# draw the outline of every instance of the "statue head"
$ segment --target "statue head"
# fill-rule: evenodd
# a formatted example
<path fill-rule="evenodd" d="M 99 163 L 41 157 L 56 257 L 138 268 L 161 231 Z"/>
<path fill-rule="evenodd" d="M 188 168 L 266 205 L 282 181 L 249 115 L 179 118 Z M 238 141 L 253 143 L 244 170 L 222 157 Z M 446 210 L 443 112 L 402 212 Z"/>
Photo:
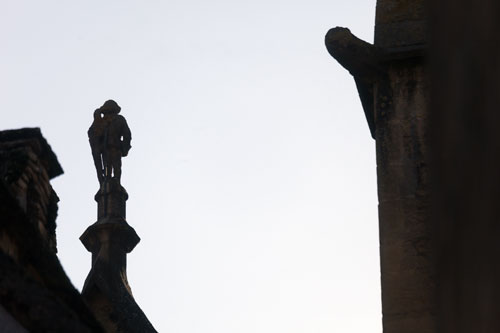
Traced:
<path fill-rule="evenodd" d="M 100 112 L 104 114 L 117 114 L 120 112 L 121 108 L 114 100 L 108 100 L 99 108 Z"/>

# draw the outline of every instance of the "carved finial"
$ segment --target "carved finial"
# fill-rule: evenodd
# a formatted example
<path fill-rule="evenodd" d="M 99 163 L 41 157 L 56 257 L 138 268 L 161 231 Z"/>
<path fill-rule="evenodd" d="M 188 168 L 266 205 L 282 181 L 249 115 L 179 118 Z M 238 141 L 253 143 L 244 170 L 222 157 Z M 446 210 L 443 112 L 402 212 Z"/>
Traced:
<path fill-rule="evenodd" d="M 108 100 L 99 108 L 94 111 L 94 119 L 92 124 L 88 131 L 88 135 L 98 179 L 101 186 L 105 179 L 115 178 L 120 184 L 121 170 L 121 157 L 127 155 L 130 148 L 131 134 L 130 130 L 124 117 L 118 114 L 122 108 L 113 100 Z"/>
<path fill-rule="evenodd" d="M 116 102 L 109 100 L 94 112 L 94 121 L 89 129 L 88 134 L 100 187 L 95 197 L 97 204 L 97 221 L 86 229 L 80 239 L 88 251 L 92 253 L 92 267 L 82 290 L 83 298 L 107 332 L 133 332 L 156 333 L 156 331 L 133 298 L 127 279 L 126 268 L 126 257 L 141 240 L 133 228 L 126 222 L 126 202 L 128 198 L 127 191 L 120 185 L 121 167 L 121 157 L 127 155 L 130 148 L 131 134 L 125 118 L 119 115 L 120 108 Z"/>

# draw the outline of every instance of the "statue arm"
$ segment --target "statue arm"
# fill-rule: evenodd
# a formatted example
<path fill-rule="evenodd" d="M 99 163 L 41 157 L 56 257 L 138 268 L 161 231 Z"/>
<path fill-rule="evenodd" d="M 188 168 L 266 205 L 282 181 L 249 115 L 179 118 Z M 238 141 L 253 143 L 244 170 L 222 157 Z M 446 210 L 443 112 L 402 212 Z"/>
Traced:
<path fill-rule="evenodd" d="M 126 120 L 123 118 L 124 120 L 123 125 L 123 141 L 128 143 L 130 146 L 131 138 L 131 133 L 130 129 L 127 124 Z"/>
<path fill-rule="evenodd" d="M 125 119 L 125 118 L 122 117 L 122 135 L 123 139 L 122 142 L 123 152 L 123 156 L 127 156 L 128 152 L 131 147 L 131 132 Z"/>
<path fill-rule="evenodd" d="M 101 113 L 99 109 L 96 109 L 93 114 L 93 119 L 94 119 L 87 133 L 89 138 L 89 140 L 94 141 L 98 138 L 95 137 L 99 134 L 97 133 L 96 132 L 96 121 L 97 123 L 100 119 L 101 121 Z"/>

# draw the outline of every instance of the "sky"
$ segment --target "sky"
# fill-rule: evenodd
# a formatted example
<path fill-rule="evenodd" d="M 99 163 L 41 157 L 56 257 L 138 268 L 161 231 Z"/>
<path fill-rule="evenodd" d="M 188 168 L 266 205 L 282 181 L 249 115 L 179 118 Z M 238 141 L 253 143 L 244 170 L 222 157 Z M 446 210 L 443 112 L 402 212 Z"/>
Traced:
<path fill-rule="evenodd" d="M 80 290 L 90 269 L 91 257 L 78 238 L 96 219 L 97 205 L 93 198 L 99 187 L 86 134 L 94 111 L 110 98 L 117 101 L 132 131 L 132 148 L 123 162 L 122 185 L 128 190 L 127 220 L 142 239 L 127 259 L 128 279 L 136 300 L 158 332 L 187 333 L 266 333 L 381 332 L 381 310 L 375 150 L 352 77 L 325 51 L 324 36 L 330 27 L 345 26 L 362 39 L 372 43 L 376 0 L 240 1 L 114 1 L 47 1 L 3 0 L 0 13 L 0 108 L 2 115 L 1 129 L 39 127 L 58 157 L 65 173 L 51 181 L 60 198 L 57 234 L 59 257 L 74 286 Z"/>

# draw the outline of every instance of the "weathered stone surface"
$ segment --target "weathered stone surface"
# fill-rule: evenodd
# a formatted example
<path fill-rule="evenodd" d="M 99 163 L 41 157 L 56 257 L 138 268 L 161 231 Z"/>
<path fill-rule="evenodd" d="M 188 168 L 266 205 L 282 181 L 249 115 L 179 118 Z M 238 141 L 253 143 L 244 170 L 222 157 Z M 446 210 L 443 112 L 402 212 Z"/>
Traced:
<path fill-rule="evenodd" d="M 353 37 L 347 29 L 334 28 L 327 35 L 326 42 L 328 50 L 354 77 L 372 135 L 376 141 L 378 188 L 383 323 L 384 333 L 436 333 L 436 306 L 435 253 L 432 243 L 433 226 L 431 220 L 429 162 L 429 85 L 424 55 L 425 51 L 427 24 L 424 1 L 392 0 L 378 0 L 377 7 L 375 46 Z"/>
<path fill-rule="evenodd" d="M 73 287 L 65 273 L 55 253 L 55 225 L 58 198 L 49 183 L 49 177 L 59 175 L 62 171 L 54 154 L 41 135 L 39 129 L 22 129 L 0 132 L 0 290 L 0 303 L 3 309 L 14 321 L 10 327 L 17 323 L 16 330 L 34 332 L 102 332 L 102 328 L 84 303 L 78 291 Z"/>
<path fill-rule="evenodd" d="M 134 299 L 127 279 L 126 268 L 126 254 L 132 251 L 135 246 L 140 240 L 133 228 L 124 221 L 116 222 L 98 222 L 88 228 L 81 238 L 87 249 L 92 252 L 92 267 L 83 287 L 82 296 L 91 307 L 93 312 L 108 332 L 156 332 Z"/>
<path fill-rule="evenodd" d="M 375 93 L 376 107 L 376 123 L 377 167 L 378 183 L 382 285 L 383 315 L 384 332 L 436 332 L 436 320 L 434 257 L 432 243 L 432 228 L 430 212 L 429 156 L 428 149 L 429 134 L 428 117 L 428 79 L 424 65 L 421 61 L 411 60 L 399 60 L 388 65 L 386 80 L 379 80 L 376 87 L 383 86 L 390 91 L 389 99 L 385 94 Z"/>
<path fill-rule="evenodd" d="M 329 30 L 325 37 L 325 44 L 329 53 L 345 68 L 354 76 L 357 77 L 361 76 L 363 77 L 379 75 L 382 69 L 379 63 L 379 59 L 381 54 L 381 49 L 375 47 L 371 44 L 364 41 L 358 38 L 351 33 L 349 29 L 340 27 L 336 27 Z"/>
<path fill-rule="evenodd" d="M 134 229 L 125 221 L 125 202 L 128 196 L 116 179 L 104 180 L 100 192 L 95 196 L 98 203 L 98 221 L 89 227 L 80 238 L 87 250 L 92 253 L 92 267 L 86 279 L 82 292 L 82 296 L 100 322 L 105 328 L 107 332 L 156 332 L 151 324 L 134 299 L 127 279 L 126 268 L 126 255 L 131 252 L 140 240 Z"/>
<path fill-rule="evenodd" d="M 345 68 L 354 76 L 355 81 L 372 137 L 375 137 L 373 86 L 377 77 L 384 74 L 384 70 L 380 65 L 380 59 L 383 51 L 366 42 L 359 39 L 355 36 L 347 28 L 337 27 L 329 30 L 325 37 L 325 44 L 329 53 Z"/>
<path fill-rule="evenodd" d="M 0 131 L 0 141 L 4 147 L 13 147 L 21 145 L 31 147 L 36 153 L 34 158 L 42 161 L 50 179 L 62 175 L 63 171 L 59 163 L 55 154 L 52 150 L 50 146 L 42 135 L 39 128 L 25 128 L 18 130 L 10 130 Z"/>
<path fill-rule="evenodd" d="M 140 239 L 133 228 L 124 220 L 113 220 L 101 220 L 92 225 L 82 234 L 81 239 L 82 242 L 88 251 L 98 256 L 101 255 L 107 262 L 109 259 L 109 251 L 108 247 L 116 244 L 117 248 L 125 254 L 131 252 L 140 241 Z M 126 266 L 121 262 L 124 260 L 117 260 L 116 264 L 122 268 L 124 273 Z M 121 258 L 121 253 L 119 257 Z"/>
<path fill-rule="evenodd" d="M 50 185 L 49 178 L 49 173 L 54 177 L 60 174 L 62 169 L 50 147 L 42 136 L 39 129 L 28 128 L 30 129 L 12 130 L 0 132 L 0 159 L 2 163 L 1 176 L 12 196 L 17 198 L 18 204 L 25 212 L 34 226 L 38 227 L 40 232 L 47 240 L 54 252 L 57 252 L 55 235 L 58 198 Z M 53 170 L 48 173 L 47 168 L 51 168 Z"/>
<path fill-rule="evenodd" d="M 120 184 L 117 179 L 112 178 L 104 180 L 99 191 L 95 194 L 95 199 L 98 203 L 98 220 L 101 221 L 106 218 L 109 219 L 113 218 L 113 219 L 125 221 L 126 217 L 126 200 L 128 199 L 128 195 L 125 189 Z"/>
<path fill-rule="evenodd" d="M 426 5 L 426 1 L 422 0 L 377 0 L 376 14 L 375 37 L 375 45 L 379 47 L 388 48 L 394 48 L 411 45 L 420 44 L 426 44 L 428 31 L 428 15 Z"/>

